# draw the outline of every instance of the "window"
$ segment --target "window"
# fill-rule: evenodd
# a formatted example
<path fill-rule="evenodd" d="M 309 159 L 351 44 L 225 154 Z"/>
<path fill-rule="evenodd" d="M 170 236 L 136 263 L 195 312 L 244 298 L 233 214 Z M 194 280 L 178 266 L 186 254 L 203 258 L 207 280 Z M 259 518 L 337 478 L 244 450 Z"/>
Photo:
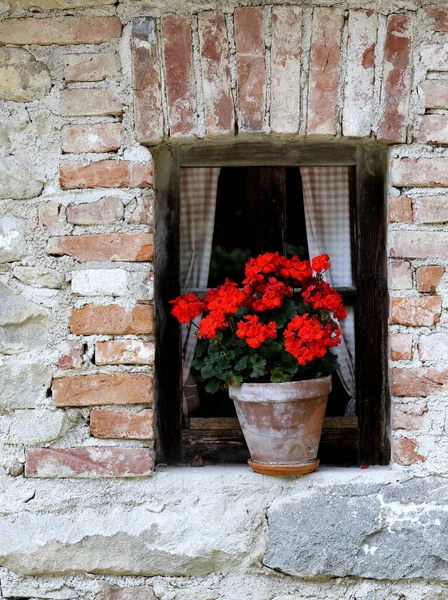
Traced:
<path fill-rule="evenodd" d="M 387 315 L 388 307 L 385 246 L 386 220 L 384 181 L 385 154 L 383 147 L 334 144 L 233 142 L 212 145 L 204 143 L 161 147 L 155 152 L 156 224 L 155 298 L 156 310 L 156 421 L 159 461 L 168 463 L 187 462 L 197 453 L 209 460 L 238 461 L 247 458 L 247 449 L 229 403 L 223 397 L 210 404 L 202 394 L 200 407 L 190 414 L 191 419 L 185 419 L 182 414 L 180 334 L 177 322 L 170 317 L 168 301 L 180 293 L 179 265 L 180 183 L 186 169 L 193 167 L 220 167 L 219 175 L 213 247 L 209 286 L 222 282 L 223 267 L 238 270 L 238 260 L 244 262 L 247 246 L 252 255 L 269 250 L 307 252 L 307 244 L 301 178 L 307 167 L 341 167 L 348 174 L 351 215 L 348 236 L 353 253 L 353 285 L 341 289 L 346 305 L 354 306 L 356 347 L 356 416 L 344 416 L 349 397 L 336 378 L 334 382 L 335 390 L 329 403 L 321 444 L 320 457 L 323 462 L 335 464 L 387 464 L 389 460 L 387 361 Z M 225 231 L 231 211 L 240 211 L 238 221 L 247 225 L 234 228 L 230 246 Z"/>

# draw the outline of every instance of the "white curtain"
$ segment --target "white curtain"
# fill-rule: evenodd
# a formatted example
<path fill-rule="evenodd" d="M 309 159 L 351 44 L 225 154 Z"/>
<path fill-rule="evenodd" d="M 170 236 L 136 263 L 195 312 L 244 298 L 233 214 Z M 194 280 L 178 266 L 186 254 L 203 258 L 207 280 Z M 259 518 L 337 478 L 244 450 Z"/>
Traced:
<path fill-rule="evenodd" d="M 301 172 L 308 246 L 310 258 L 325 253 L 329 254 L 331 263 L 330 271 L 324 274 L 326 281 L 335 287 L 353 287 L 352 266 L 352 251 L 350 217 L 349 167 L 300 167 Z M 354 372 L 355 343 L 354 314 L 353 307 L 347 307 L 347 318 L 340 323 L 343 334 L 341 345 L 334 349 L 340 363 L 339 376 L 344 387 L 351 399 L 346 410 L 346 415 L 354 415 L 356 390 Z"/>
<path fill-rule="evenodd" d="M 180 174 L 180 279 L 181 293 L 185 294 L 188 290 L 207 289 L 210 264 L 215 218 L 217 188 L 220 168 L 182 168 Z M 187 404 L 193 406 L 197 400 L 197 389 L 193 378 L 189 375 L 197 340 L 195 333 L 198 329 L 190 324 L 184 324 L 182 328 L 182 364 L 184 391 L 184 412 L 188 413 Z M 187 402 L 189 393 L 193 400 Z"/>

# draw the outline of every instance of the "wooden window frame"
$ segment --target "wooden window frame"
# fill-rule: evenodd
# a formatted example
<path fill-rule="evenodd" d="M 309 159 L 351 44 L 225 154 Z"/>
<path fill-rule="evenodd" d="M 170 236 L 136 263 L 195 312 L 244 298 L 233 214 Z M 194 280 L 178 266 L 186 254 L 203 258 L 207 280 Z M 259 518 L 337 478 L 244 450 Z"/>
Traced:
<path fill-rule="evenodd" d="M 331 418 L 324 427 L 322 442 L 327 456 L 344 444 L 349 452 L 356 448 L 357 463 L 363 465 L 385 465 L 390 463 L 390 398 L 388 380 L 388 304 L 386 237 L 387 233 L 386 183 L 387 163 L 387 147 L 376 143 L 316 142 L 281 142 L 273 139 L 264 141 L 237 141 L 214 143 L 198 141 L 194 143 L 161 145 L 154 149 L 155 177 L 155 337 L 156 341 L 155 364 L 155 396 L 154 400 L 157 458 L 159 463 L 179 465 L 182 461 L 182 441 L 188 443 L 195 430 L 182 430 L 180 329 L 177 322 L 169 313 L 169 300 L 179 295 L 179 176 L 181 167 L 280 166 L 285 167 L 345 165 L 355 167 L 354 239 L 355 271 L 359 307 L 364 311 L 356 323 L 356 340 L 366 340 L 366 345 L 356 356 L 356 369 L 358 426 L 353 426 L 353 420 L 342 417 Z M 224 426 L 219 431 L 209 428 L 204 438 L 205 444 L 215 441 L 226 457 L 225 444 L 235 442 L 240 432 L 233 430 L 232 420 L 223 420 Z"/>

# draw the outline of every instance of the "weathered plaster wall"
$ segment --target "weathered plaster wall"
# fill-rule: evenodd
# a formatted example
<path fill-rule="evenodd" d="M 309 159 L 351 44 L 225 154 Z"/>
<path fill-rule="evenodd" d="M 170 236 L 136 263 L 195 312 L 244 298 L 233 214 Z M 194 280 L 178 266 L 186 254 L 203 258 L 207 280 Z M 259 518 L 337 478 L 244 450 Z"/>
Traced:
<path fill-rule="evenodd" d="M 448 11 L 446 5 L 410 1 L 342 2 L 247 3 L 255 8 L 234 10 L 237 2 L 70 0 L 0 0 L 0 464 L 0 596 L 11 598 L 151 598 L 149 585 L 162 600 L 237 598 L 276 600 L 307 598 L 438 600 L 446 596 L 447 561 L 444 482 L 448 469 L 446 433 L 447 409 L 447 209 Z M 378 139 L 391 144 L 390 215 L 391 366 L 393 373 L 393 466 L 389 469 L 345 470 L 329 468 L 298 481 L 264 479 L 241 468 L 160 470 L 152 479 L 152 392 L 153 346 L 152 273 L 153 179 L 150 145 L 168 137 L 232 137 L 236 119 L 240 135 L 253 136 Z M 325 512 L 317 551 L 304 512 L 318 505 Z M 105 586 L 104 582 L 135 590 L 126 592 Z"/>

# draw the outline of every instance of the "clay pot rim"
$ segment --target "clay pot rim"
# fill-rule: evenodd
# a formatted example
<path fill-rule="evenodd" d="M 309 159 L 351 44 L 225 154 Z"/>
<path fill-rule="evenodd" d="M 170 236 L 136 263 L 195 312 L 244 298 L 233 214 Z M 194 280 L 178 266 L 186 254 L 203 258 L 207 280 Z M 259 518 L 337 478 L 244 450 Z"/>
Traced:
<path fill-rule="evenodd" d="M 244 383 L 240 386 L 229 385 L 229 397 L 240 402 L 258 402 L 269 403 L 294 402 L 322 395 L 328 395 L 331 390 L 332 375 L 300 381 L 274 383 L 270 382 L 260 383 Z M 269 394 L 261 393 L 265 388 L 269 389 Z"/>

